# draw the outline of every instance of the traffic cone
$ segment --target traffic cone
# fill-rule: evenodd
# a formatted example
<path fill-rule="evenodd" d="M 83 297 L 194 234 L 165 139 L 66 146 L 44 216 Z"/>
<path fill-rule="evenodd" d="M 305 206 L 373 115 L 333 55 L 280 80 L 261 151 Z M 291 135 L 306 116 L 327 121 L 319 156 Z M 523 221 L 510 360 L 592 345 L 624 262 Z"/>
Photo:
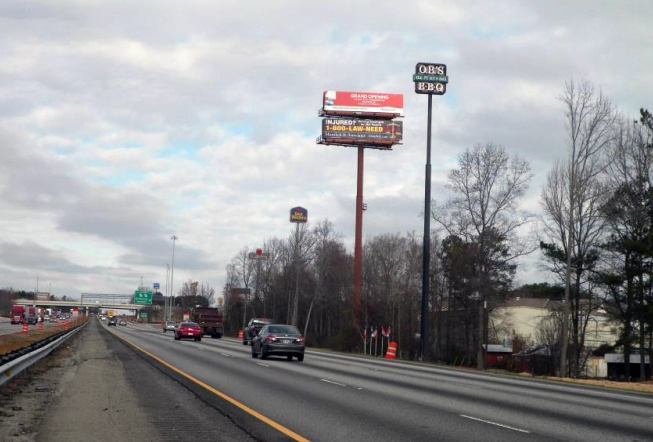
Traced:
<path fill-rule="evenodd" d="M 243 339 L 243 330 L 239 330 L 238 335 L 238 339 Z"/>
<path fill-rule="evenodd" d="M 389 359 L 394 360 L 396 356 L 397 343 L 391 340 L 388 344 L 387 353 L 386 351 L 385 359 Z"/>
<path fill-rule="evenodd" d="M 28 325 L 27 323 L 23 323 L 22 326 L 22 334 L 27 334 L 28 332 Z"/>

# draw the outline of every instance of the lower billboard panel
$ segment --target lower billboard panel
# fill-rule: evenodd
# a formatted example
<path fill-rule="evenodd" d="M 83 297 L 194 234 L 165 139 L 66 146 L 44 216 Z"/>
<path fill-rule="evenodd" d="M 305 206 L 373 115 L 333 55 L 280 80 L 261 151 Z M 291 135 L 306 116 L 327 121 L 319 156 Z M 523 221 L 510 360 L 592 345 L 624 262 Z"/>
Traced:
<path fill-rule="evenodd" d="M 403 126 L 401 121 L 374 120 L 368 119 L 347 119 L 325 118 L 322 121 L 322 137 L 326 143 L 349 144 L 374 144 L 387 145 L 400 144 L 402 141 Z"/>

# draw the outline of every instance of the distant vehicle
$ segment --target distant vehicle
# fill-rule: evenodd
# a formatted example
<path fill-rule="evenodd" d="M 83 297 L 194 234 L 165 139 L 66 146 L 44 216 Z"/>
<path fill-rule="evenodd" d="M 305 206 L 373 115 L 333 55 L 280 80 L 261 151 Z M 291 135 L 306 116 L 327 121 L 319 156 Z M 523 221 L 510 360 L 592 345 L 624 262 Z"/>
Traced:
<path fill-rule="evenodd" d="M 25 309 L 25 316 L 27 324 L 31 324 L 35 325 L 37 323 L 37 319 L 36 308 L 32 306 L 27 306 Z"/>
<path fill-rule="evenodd" d="M 47 314 L 43 316 L 43 320 L 46 321 L 50 321 L 50 315 Z"/>
<path fill-rule="evenodd" d="M 261 359 L 265 359 L 269 356 L 286 356 L 289 361 L 295 356 L 299 361 L 304 361 L 305 340 L 297 328 L 291 325 L 275 324 L 271 324 L 263 327 L 257 335 L 252 341 L 252 346 L 251 353 L 253 358 L 261 357 Z"/>
<path fill-rule="evenodd" d="M 25 316 L 25 307 L 16 305 L 12 307 L 11 314 L 10 319 L 11 317 L 11 324 L 21 324 L 24 322 Z"/>
<path fill-rule="evenodd" d="M 100 317 L 101 321 L 106 321 L 106 316 L 103 315 Z"/>
<path fill-rule="evenodd" d="M 221 338 L 224 332 L 223 325 L 223 317 L 222 310 L 218 308 L 209 308 L 197 307 L 190 310 L 190 321 L 197 323 L 202 330 L 202 335 L 209 335 L 214 338 Z"/>
<path fill-rule="evenodd" d="M 252 343 L 252 339 L 256 336 L 263 327 L 268 324 L 274 324 L 275 321 L 273 319 L 261 318 L 252 318 L 244 329 L 243 334 L 243 345 L 247 345 Z"/>
<path fill-rule="evenodd" d="M 175 340 L 179 340 L 183 338 L 192 338 L 196 341 L 201 341 L 202 337 L 202 330 L 200 326 L 196 323 L 192 322 L 181 322 L 175 331 Z"/>
<path fill-rule="evenodd" d="M 121 319 L 118 323 L 118 325 L 123 326 L 127 326 L 127 323 L 125 319 Z"/>
<path fill-rule="evenodd" d="M 174 321 L 167 321 L 164 323 L 163 332 L 168 332 L 166 331 L 170 330 L 174 332 L 177 326 L 177 323 Z"/>
<path fill-rule="evenodd" d="M 116 326 L 117 322 L 117 319 L 115 317 L 111 317 L 108 322 L 108 326 L 112 326 L 110 325 Z"/>

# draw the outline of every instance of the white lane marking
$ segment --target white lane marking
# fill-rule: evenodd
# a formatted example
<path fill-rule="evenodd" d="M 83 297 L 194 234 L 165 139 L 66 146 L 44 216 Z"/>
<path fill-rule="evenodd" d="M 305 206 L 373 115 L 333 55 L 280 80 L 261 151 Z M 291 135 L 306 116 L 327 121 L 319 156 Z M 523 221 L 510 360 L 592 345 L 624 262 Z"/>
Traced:
<path fill-rule="evenodd" d="M 266 367 L 269 367 L 269 365 L 262 363 L 258 363 L 256 364 L 262 366 Z"/>
<path fill-rule="evenodd" d="M 325 379 L 320 379 L 321 381 L 337 385 L 345 387 L 347 385 L 340 383 L 332 381 Z"/>
<path fill-rule="evenodd" d="M 226 357 L 230 357 L 231 356 L 225 353 L 223 353 L 221 352 L 220 354 Z"/>
<path fill-rule="evenodd" d="M 459 415 L 462 417 L 481 422 L 497 426 L 508 429 L 525 433 L 530 433 L 530 431 L 525 430 L 513 427 L 512 427 L 498 423 L 477 418 L 465 415 Z"/>

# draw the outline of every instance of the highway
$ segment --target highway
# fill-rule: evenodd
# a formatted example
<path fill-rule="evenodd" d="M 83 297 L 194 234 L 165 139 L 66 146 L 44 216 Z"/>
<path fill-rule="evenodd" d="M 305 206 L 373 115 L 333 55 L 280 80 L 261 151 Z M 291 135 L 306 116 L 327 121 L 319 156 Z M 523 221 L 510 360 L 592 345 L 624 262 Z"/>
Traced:
<path fill-rule="evenodd" d="M 352 440 L 362 441 L 437 440 L 531 441 L 544 440 L 614 441 L 619 440 L 653 440 L 653 396 L 552 383 L 512 377 L 431 367 L 423 365 L 312 351 L 307 351 L 304 362 L 288 361 L 284 358 L 252 359 L 250 347 L 232 339 L 212 339 L 206 336 L 201 342 L 174 341 L 172 332 L 163 333 L 159 327 L 131 324 L 126 327 L 109 327 L 110 331 L 211 387 L 241 403 L 304 438 L 316 441 Z"/>
<path fill-rule="evenodd" d="M 5 335 L 13 333 L 18 333 L 22 331 L 22 324 L 11 324 L 9 318 L 2 318 L 2 321 L 0 321 L 0 335 Z M 56 325 L 47 321 L 43 323 L 45 328 Z M 37 330 L 37 325 L 30 325 L 29 328 L 30 331 Z"/>

